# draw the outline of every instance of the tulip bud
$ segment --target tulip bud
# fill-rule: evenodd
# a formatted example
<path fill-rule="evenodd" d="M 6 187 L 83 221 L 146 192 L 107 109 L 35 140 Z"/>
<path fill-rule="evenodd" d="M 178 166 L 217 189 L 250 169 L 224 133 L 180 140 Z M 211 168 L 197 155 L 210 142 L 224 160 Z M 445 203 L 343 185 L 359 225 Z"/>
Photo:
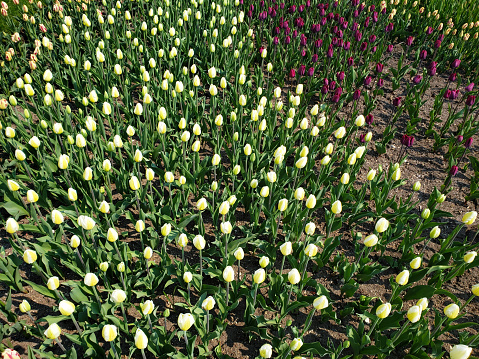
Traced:
<path fill-rule="evenodd" d="M 234 271 L 232 267 L 230 266 L 228 266 L 224 269 L 223 274 L 223 279 L 228 283 L 234 280 Z"/>
<path fill-rule="evenodd" d="M 383 303 L 385 304 L 381 304 L 376 310 L 376 314 L 379 318 L 383 319 L 390 315 L 391 309 L 391 304 L 389 303 Z"/>
<path fill-rule="evenodd" d="M 407 270 L 405 270 L 401 272 L 396 276 L 396 283 L 398 283 L 400 285 L 406 285 L 409 279 L 409 271 Z"/>
<path fill-rule="evenodd" d="M 328 307 L 329 303 L 327 297 L 324 295 L 321 296 L 317 298 L 313 301 L 313 305 L 316 310 L 320 310 Z"/>
<path fill-rule="evenodd" d="M 411 323 L 416 323 L 421 317 L 421 313 L 422 311 L 420 307 L 418 306 L 413 306 L 408 310 L 407 315 L 407 317 Z"/>
<path fill-rule="evenodd" d="M 48 279 L 47 284 L 48 289 L 52 290 L 52 291 L 56 290 L 59 286 L 60 285 L 59 280 L 60 279 L 56 276 L 54 276 Z"/>
<path fill-rule="evenodd" d="M 35 251 L 31 250 L 25 250 L 23 256 L 23 260 L 28 264 L 33 264 L 37 259 L 37 255 Z"/>
<path fill-rule="evenodd" d="M 299 271 L 295 268 L 288 273 L 288 281 L 293 285 L 297 284 L 301 279 L 301 277 Z"/>
<path fill-rule="evenodd" d="M 380 218 L 376 224 L 375 228 L 378 233 L 382 233 L 386 231 L 388 229 L 389 225 L 389 221 L 384 218 Z"/>
<path fill-rule="evenodd" d="M 30 311 L 31 309 L 31 307 L 28 301 L 26 300 L 24 300 L 20 303 L 19 308 L 22 313 L 26 313 Z"/>
<path fill-rule="evenodd" d="M 415 257 L 410 263 L 410 267 L 413 269 L 417 269 L 421 266 L 422 258 L 420 257 Z"/>
<path fill-rule="evenodd" d="M 331 209 L 334 214 L 338 214 L 341 213 L 342 209 L 342 206 L 341 201 L 337 200 L 332 205 Z"/>
<path fill-rule="evenodd" d="M 142 330 L 138 328 L 136 331 L 134 339 L 135 345 L 138 349 L 145 349 L 148 345 L 148 338 Z"/>
<path fill-rule="evenodd" d="M 453 359 L 465 359 L 469 358 L 472 352 L 472 348 L 466 345 L 460 344 L 458 345 L 454 345 L 450 352 L 450 358 Z"/>
<path fill-rule="evenodd" d="M 454 303 L 453 303 L 451 304 L 450 304 L 444 308 L 444 314 L 450 319 L 454 319 L 458 316 L 459 312 L 460 309 L 458 305 Z"/>
<path fill-rule="evenodd" d="M 45 330 L 44 335 L 49 339 L 54 340 L 58 338 L 61 334 L 61 328 L 55 323 L 53 323 Z"/>
<path fill-rule="evenodd" d="M 310 209 L 314 208 L 316 205 L 316 198 L 315 196 L 311 194 L 308 198 L 306 202 L 306 207 Z"/>
<path fill-rule="evenodd" d="M 468 251 L 464 256 L 464 262 L 468 264 L 473 262 L 476 256 L 477 256 L 477 252 L 473 251 Z"/>

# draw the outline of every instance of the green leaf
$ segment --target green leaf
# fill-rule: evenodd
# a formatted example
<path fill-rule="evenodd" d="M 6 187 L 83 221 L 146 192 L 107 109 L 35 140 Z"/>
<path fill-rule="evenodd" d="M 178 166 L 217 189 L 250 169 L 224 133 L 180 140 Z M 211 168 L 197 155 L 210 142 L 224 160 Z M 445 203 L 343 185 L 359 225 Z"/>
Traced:
<path fill-rule="evenodd" d="M 420 299 L 425 297 L 429 299 L 430 298 L 435 294 L 436 288 L 432 286 L 426 285 L 418 285 L 408 290 L 403 299 L 404 301 L 409 300 L 416 299 Z"/>
<path fill-rule="evenodd" d="M 27 280 L 24 281 L 31 286 L 34 290 L 41 294 L 50 298 L 56 299 L 56 298 L 55 294 L 46 287 Z"/>

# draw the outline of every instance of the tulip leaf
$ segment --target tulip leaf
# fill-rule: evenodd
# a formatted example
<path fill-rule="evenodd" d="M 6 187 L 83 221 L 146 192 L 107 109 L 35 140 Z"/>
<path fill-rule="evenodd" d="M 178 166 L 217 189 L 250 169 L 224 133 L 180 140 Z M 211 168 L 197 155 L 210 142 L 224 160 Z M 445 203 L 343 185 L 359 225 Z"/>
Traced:
<path fill-rule="evenodd" d="M 403 299 L 404 301 L 408 300 L 426 298 L 430 298 L 435 294 L 436 288 L 432 286 L 426 285 L 417 285 L 417 286 L 410 288 L 404 296 Z"/>
<path fill-rule="evenodd" d="M 6 202 L 0 203 L 0 208 L 4 208 L 9 214 L 15 218 L 17 218 L 21 216 L 28 216 L 29 212 L 23 207 L 12 201 L 8 201 Z"/>
<path fill-rule="evenodd" d="M 41 323 L 42 322 L 47 322 L 49 326 L 50 325 L 65 320 L 70 318 L 68 316 L 64 316 L 60 314 L 61 315 L 56 316 L 52 316 L 52 315 L 40 318 L 41 319 L 37 319 L 37 322 Z"/>
<path fill-rule="evenodd" d="M 26 280 L 25 281 L 26 283 L 32 287 L 32 289 L 33 289 L 39 293 L 47 297 L 55 299 L 56 298 L 53 292 L 48 289 L 48 288 L 30 281 Z"/>

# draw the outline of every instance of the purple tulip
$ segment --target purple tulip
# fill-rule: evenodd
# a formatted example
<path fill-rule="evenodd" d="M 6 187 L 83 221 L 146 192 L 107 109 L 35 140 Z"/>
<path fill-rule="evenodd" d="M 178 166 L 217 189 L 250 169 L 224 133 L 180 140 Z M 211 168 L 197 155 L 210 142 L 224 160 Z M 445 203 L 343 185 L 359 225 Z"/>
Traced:
<path fill-rule="evenodd" d="M 291 41 L 291 40 L 290 36 L 286 36 L 284 40 L 284 44 L 287 45 L 289 45 Z"/>
<path fill-rule="evenodd" d="M 329 86 L 329 81 L 326 77 L 323 81 L 324 85 Z"/>
<path fill-rule="evenodd" d="M 296 77 L 296 73 L 294 68 L 292 68 L 289 73 L 289 75 L 291 78 L 295 78 Z"/>
<path fill-rule="evenodd" d="M 353 100 L 357 101 L 358 100 L 360 99 L 361 95 L 361 91 L 362 90 L 358 89 L 354 92 L 353 96 Z"/>
<path fill-rule="evenodd" d="M 354 61 L 353 57 L 349 57 L 347 61 L 348 66 L 354 66 Z"/>
<path fill-rule="evenodd" d="M 329 84 L 329 90 L 331 91 L 335 89 L 336 87 L 336 83 L 333 79 Z"/>
<path fill-rule="evenodd" d="M 457 90 L 452 90 L 451 93 L 451 99 L 453 100 L 457 99 L 458 95 L 459 97 L 459 92 L 461 91 Z"/>
<path fill-rule="evenodd" d="M 469 95 L 466 100 L 466 105 L 469 106 L 473 106 L 475 102 L 476 98 L 477 97 L 473 95 Z"/>
<path fill-rule="evenodd" d="M 456 81 L 457 77 L 457 74 L 455 73 L 451 73 L 448 80 L 451 82 L 452 82 Z"/>
<path fill-rule="evenodd" d="M 335 95 L 337 94 L 333 95 L 332 100 L 330 100 L 334 103 L 338 103 L 340 99 L 340 95 Z"/>
<path fill-rule="evenodd" d="M 275 35 L 279 35 L 281 30 L 281 28 L 279 27 L 275 27 L 274 33 Z"/>
<path fill-rule="evenodd" d="M 360 137 L 360 141 L 361 143 L 365 143 L 366 142 L 365 139 L 365 134 L 361 134 Z"/>
<path fill-rule="evenodd" d="M 308 75 L 309 77 L 313 77 L 314 75 L 314 67 L 310 67 L 308 70 Z"/>
<path fill-rule="evenodd" d="M 421 60 L 426 60 L 427 56 L 427 51 L 425 50 L 423 50 L 421 51 L 419 56 Z"/>
<path fill-rule="evenodd" d="M 376 66 L 376 72 L 378 73 L 382 73 L 384 68 L 384 65 L 381 63 L 377 63 Z"/>
<path fill-rule="evenodd" d="M 399 107 L 401 104 L 401 103 L 402 98 L 401 97 L 397 97 L 393 99 L 393 104 L 395 107 Z"/>
<path fill-rule="evenodd" d="M 392 23 L 390 23 L 386 26 L 385 31 L 387 33 L 393 31 L 394 27 L 394 24 Z"/>
<path fill-rule="evenodd" d="M 367 42 L 363 42 L 360 46 L 360 51 L 365 51 L 367 48 L 368 43 Z"/>
<path fill-rule="evenodd" d="M 444 39 L 444 34 L 440 34 L 438 38 L 438 40 L 443 41 Z"/>
<path fill-rule="evenodd" d="M 292 34 L 292 37 L 295 38 L 298 36 L 298 31 L 296 30 L 294 30 Z"/>
<path fill-rule="evenodd" d="M 374 34 L 369 37 L 369 42 L 371 43 L 375 42 L 377 38 L 376 35 L 374 35 Z"/>
<path fill-rule="evenodd" d="M 369 76 L 367 76 L 364 81 L 364 86 L 367 86 L 365 87 L 369 86 L 372 80 L 373 79 Z"/>
<path fill-rule="evenodd" d="M 337 73 L 337 77 L 338 81 L 342 82 L 343 81 L 345 77 L 345 73 L 342 71 Z"/>
<path fill-rule="evenodd" d="M 381 78 L 379 78 L 377 83 L 377 87 L 379 88 L 383 87 L 384 83 L 384 80 Z"/>
<path fill-rule="evenodd" d="M 334 53 L 334 52 L 332 47 L 331 44 L 327 51 L 326 55 L 328 58 L 332 58 Z"/>
<path fill-rule="evenodd" d="M 394 46 L 391 44 L 389 44 L 386 51 L 388 52 L 386 53 L 392 53 Z"/>
<path fill-rule="evenodd" d="M 449 173 L 451 176 L 455 176 L 457 174 L 458 170 L 458 166 L 454 165 L 453 165 L 450 170 Z"/>
<path fill-rule="evenodd" d="M 447 88 L 446 92 L 445 92 L 443 97 L 445 98 L 443 99 L 451 99 L 451 95 L 452 91 L 448 89 Z"/>
<path fill-rule="evenodd" d="M 298 72 L 298 73 L 300 76 L 304 76 L 306 72 L 306 66 L 304 65 L 300 65 Z"/>
<path fill-rule="evenodd" d="M 305 57 L 307 53 L 306 50 L 307 49 L 303 49 L 301 53 L 302 57 Z"/>
<path fill-rule="evenodd" d="M 296 7 L 297 6 L 293 5 L 289 7 L 288 10 L 289 13 L 292 14 L 296 11 Z"/>
<path fill-rule="evenodd" d="M 361 41 L 362 37 L 362 33 L 358 31 L 356 31 L 354 35 L 355 39 L 357 42 Z"/>
<path fill-rule="evenodd" d="M 276 46 L 279 44 L 279 39 L 276 35 L 273 39 L 273 45 Z"/>
<path fill-rule="evenodd" d="M 359 28 L 359 24 L 356 22 L 354 22 L 352 26 L 352 31 L 357 32 Z M 358 39 L 357 41 L 359 41 Z"/>
<path fill-rule="evenodd" d="M 371 50 L 371 53 L 375 53 L 377 50 L 377 46 L 373 46 Z"/>
<path fill-rule="evenodd" d="M 473 139 L 471 136 L 470 138 L 468 138 L 465 142 L 464 146 L 468 149 L 472 147 Z"/>
<path fill-rule="evenodd" d="M 407 46 L 411 46 L 413 42 L 414 38 L 411 36 L 409 36 L 406 40 L 406 44 Z"/>
<path fill-rule="evenodd" d="M 365 120 L 366 124 L 370 125 L 372 124 L 374 120 L 374 116 L 372 114 L 368 114 L 365 118 Z"/>
<path fill-rule="evenodd" d="M 373 12 L 372 18 L 374 23 L 377 23 L 379 19 L 378 18 L 378 14 L 377 12 Z"/>
<path fill-rule="evenodd" d="M 431 33 L 435 30 L 433 28 L 429 26 L 426 31 L 427 36 L 428 35 L 433 34 Z"/>
<path fill-rule="evenodd" d="M 451 68 L 454 69 L 459 67 L 461 62 L 459 59 L 455 59 L 451 64 Z"/>
<path fill-rule="evenodd" d="M 305 5 L 300 5 L 298 9 L 299 13 L 302 13 L 304 11 L 305 7 Z"/>
<path fill-rule="evenodd" d="M 345 51 L 349 51 L 351 45 L 352 44 L 348 41 L 344 43 L 343 48 Z"/>
<path fill-rule="evenodd" d="M 323 26 L 327 23 L 327 19 L 326 17 L 322 17 L 321 22 L 320 20 L 320 25 Z M 324 16 L 324 14 L 321 15 Z M 323 9 L 322 11 L 324 11 Z"/>
<path fill-rule="evenodd" d="M 323 94 L 327 94 L 328 92 L 328 87 L 325 85 L 323 85 L 321 89 L 321 93 Z"/>
<path fill-rule="evenodd" d="M 311 59 L 313 63 L 316 63 L 318 60 L 318 55 L 317 54 L 313 54 L 312 59 Z"/>
<path fill-rule="evenodd" d="M 439 40 L 436 40 L 434 44 L 434 48 L 437 49 L 441 47 L 441 43 L 443 43 Z"/>
<path fill-rule="evenodd" d="M 339 88 L 336 88 L 335 93 L 335 95 L 341 96 L 342 95 L 342 91 L 343 91 L 341 87 L 337 87 Z"/>
<path fill-rule="evenodd" d="M 460 144 L 463 140 L 463 136 L 461 135 L 460 134 L 457 138 L 457 143 Z"/>
<path fill-rule="evenodd" d="M 469 84 L 465 89 L 466 92 L 469 92 L 473 90 L 474 88 L 474 84 L 473 82 Z"/>
<path fill-rule="evenodd" d="M 281 9 L 283 10 L 285 6 L 285 3 L 281 3 L 280 6 Z"/>
<path fill-rule="evenodd" d="M 306 46 L 307 44 L 307 37 L 303 34 L 301 35 L 300 44 L 302 46 Z"/>
<path fill-rule="evenodd" d="M 413 78 L 413 82 L 416 86 L 417 85 L 420 83 L 421 83 L 422 80 L 422 76 L 421 75 L 417 75 Z"/>
<path fill-rule="evenodd" d="M 354 10 L 353 15 L 354 18 L 357 18 L 359 15 L 359 11 L 358 10 Z"/>

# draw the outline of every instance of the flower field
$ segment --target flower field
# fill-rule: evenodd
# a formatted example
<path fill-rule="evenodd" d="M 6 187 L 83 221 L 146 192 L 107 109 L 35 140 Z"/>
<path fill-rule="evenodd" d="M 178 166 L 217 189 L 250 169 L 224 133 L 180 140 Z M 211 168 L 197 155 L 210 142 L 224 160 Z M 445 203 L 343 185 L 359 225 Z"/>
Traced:
<path fill-rule="evenodd" d="M 235 0 L 43 1 L 1 2 L 0 37 L 0 349 L 3 358 L 354 358 L 465 359 L 479 354 L 478 316 L 479 302 L 478 236 L 479 162 L 478 156 L 479 6 L 475 1 L 402 1 Z"/>

